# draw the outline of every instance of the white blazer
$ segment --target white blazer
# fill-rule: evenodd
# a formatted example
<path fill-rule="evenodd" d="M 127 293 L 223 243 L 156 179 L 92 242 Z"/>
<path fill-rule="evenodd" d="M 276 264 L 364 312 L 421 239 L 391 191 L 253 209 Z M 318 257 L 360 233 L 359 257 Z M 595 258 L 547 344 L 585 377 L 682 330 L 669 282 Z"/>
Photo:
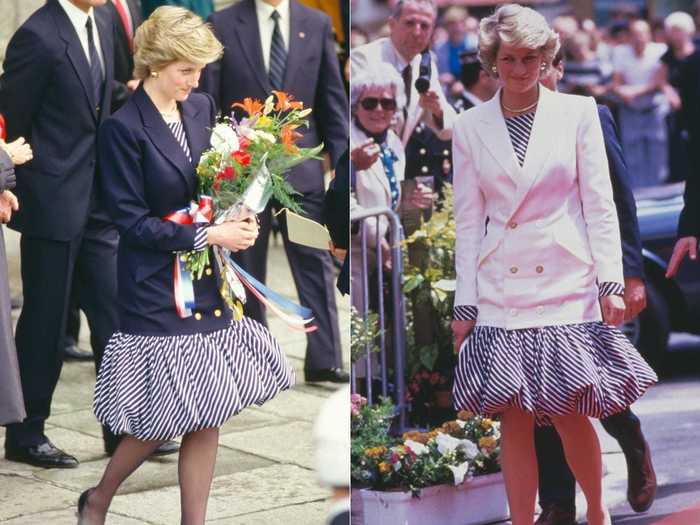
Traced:
<path fill-rule="evenodd" d="M 500 105 L 500 90 L 491 100 L 460 115 L 453 130 L 454 188 L 456 229 L 456 269 L 457 277 L 455 305 L 477 305 L 479 310 L 477 324 L 513 329 L 586 322 L 601 320 L 597 284 L 605 282 L 623 283 L 621 243 L 603 137 L 594 98 L 557 93 L 540 86 L 540 96 L 523 168 L 516 158 Z"/>
<path fill-rule="evenodd" d="M 354 174 L 354 187 L 351 193 L 350 208 L 351 214 L 360 212 L 364 209 L 379 207 L 391 208 L 391 189 L 381 159 L 380 158 L 366 170 L 356 170 Z M 376 241 L 378 237 L 383 238 L 387 233 L 389 225 L 388 220 L 383 216 L 378 220 L 369 218 L 366 222 L 367 232 L 366 236 L 368 261 L 368 271 L 372 271 L 376 264 Z M 362 261 L 360 247 L 361 235 L 353 236 L 351 244 L 351 261 L 352 303 L 360 310 L 360 295 L 362 283 L 360 276 Z M 405 170 L 405 154 L 400 140 L 391 128 L 387 135 L 387 145 L 395 154 L 398 159 L 394 164 L 394 170 L 400 193 Z M 350 133 L 350 150 L 365 142 L 369 137 L 352 122 Z"/>
<path fill-rule="evenodd" d="M 429 126 L 441 140 L 450 140 L 456 113 L 446 99 L 439 81 L 439 72 L 433 56 L 432 63 L 432 74 L 430 80 L 430 88 L 437 93 L 443 113 L 443 128 L 438 128 L 431 113 L 423 109 L 419 104 L 419 94 L 414 85 L 419 73 L 421 54 L 417 54 L 411 61 L 412 78 L 410 103 L 406 109 L 406 121 L 404 122 L 403 113 L 399 112 L 397 130 L 405 147 L 417 125 L 422 122 Z M 396 69 L 401 77 L 404 67 L 408 64 L 398 52 L 389 37 L 383 37 L 351 50 L 351 70 L 355 72 L 361 71 L 369 67 L 374 63 L 381 62 L 387 63 Z"/>

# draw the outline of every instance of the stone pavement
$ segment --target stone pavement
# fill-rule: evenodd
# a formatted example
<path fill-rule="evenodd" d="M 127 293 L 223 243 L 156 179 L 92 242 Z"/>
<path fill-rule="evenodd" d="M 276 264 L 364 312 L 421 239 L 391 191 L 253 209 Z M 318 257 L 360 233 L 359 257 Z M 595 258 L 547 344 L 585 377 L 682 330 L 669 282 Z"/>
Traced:
<path fill-rule="evenodd" d="M 208 523 L 226 525 L 322 525 L 329 502 L 329 491 L 318 486 L 313 470 L 311 432 L 314 419 L 322 403 L 333 391 L 333 385 L 324 383 L 319 386 L 306 385 L 303 381 L 304 335 L 290 330 L 271 316 L 269 325 L 297 371 L 297 386 L 262 406 L 245 410 L 222 426 L 215 476 L 208 507 Z M 76 502 L 80 493 L 97 482 L 108 460 L 102 448 L 101 430 L 91 411 L 94 372 L 93 363 L 65 363 L 54 398 L 52 414 L 47 424 L 47 434 L 56 445 L 77 456 L 81 463 L 80 468 L 69 470 L 48 470 L 6 461 L 0 451 L 0 523 L 11 525 L 74 525 L 76 521 Z M 177 455 L 147 461 L 127 480 L 113 502 L 107 523 L 111 525 L 173 525 L 179 523 L 179 492 L 177 484 Z M 269 283 L 274 290 L 296 300 L 293 282 L 280 240 L 280 246 L 271 241 L 268 267 Z M 11 288 L 19 290 L 17 236 L 5 227 Z M 339 317 L 346 368 L 349 357 L 349 301 L 338 294 Z M 83 322 L 80 346 L 89 349 L 88 323 Z M 4 442 L 4 429 L 0 426 L 0 442 Z"/>

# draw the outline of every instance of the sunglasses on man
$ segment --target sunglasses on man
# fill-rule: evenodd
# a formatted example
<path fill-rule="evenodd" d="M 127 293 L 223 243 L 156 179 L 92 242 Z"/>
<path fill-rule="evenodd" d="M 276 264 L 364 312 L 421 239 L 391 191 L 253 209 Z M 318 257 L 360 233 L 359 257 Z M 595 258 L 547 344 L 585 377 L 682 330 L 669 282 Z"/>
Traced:
<path fill-rule="evenodd" d="M 371 111 L 375 109 L 380 105 L 381 105 L 382 110 L 388 111 L 392 111 L 396 109 L 397 105 L 395 99 L 385 98 L 368 97 L 361 100 L 360 104 L 362 108 L 368 111 Z"/>

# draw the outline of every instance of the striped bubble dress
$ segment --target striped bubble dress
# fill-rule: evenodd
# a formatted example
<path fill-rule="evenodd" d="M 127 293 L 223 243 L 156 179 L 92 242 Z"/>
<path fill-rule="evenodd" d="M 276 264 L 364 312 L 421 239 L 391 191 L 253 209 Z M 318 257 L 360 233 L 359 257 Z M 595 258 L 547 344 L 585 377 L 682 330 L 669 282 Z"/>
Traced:
<path fill-rule="evenodd" d="M 195 282 L 195 300 L 209 301 L 207 308 L 213 312 L 216 322 L 215 328 L 205 331 L 183 330 L 171 336 L 162 328 L 164 335 L 118 332 L 113 334 L 106 347 L 96 383 L 93 408 L 98 420 L 116 434 L 127 434 L 142 440 L 167 440 L 205 428 L 219 427 L 235 414 L 252 405 L 261 405 L 294 384 L 295 375 L 281 348 L 266 327 L 247 317 L 233 322 L 218 293 L 217 273 L 215 269 Z M 143 282 L 143 286 L 163 287 L 172 291 L 172 270 L 167 270 Z M 171 314 L 169 324 L 173 326 L 196 326 L 197 321 L 191 317 L 181 320 L 176 315 L 174 302 L 156 307 Z M 190 153 L 182 122 L 167 123 L 189 160 Z M 133 316 L 144 316 L 132 308 L 128 301 L 120 300 L 122 326 Z M 197 230 L 194 249 L 209 249 L 206 243 L 206 231 Z"/>
<path fill-rule="evenodd" d="M 625 336 L 616 328 L 600 321 L 517 329 L 477 325 L 461 347 L 455 372 L 453 395 L 456 407 L 495 418 L 508 407 L 515 407 L 534 414 L 538 426 L 551 424 L 551 415 L 581 414 L 597 418 L 604 418 L 621 411 L 638 399 L 657 380 L 657 376 Z M 506 118 L 506 124 L 517 160 L 523 166 L 534 119 L 534 112 Z M 479 314 L 476 305 L 457 305 L 454 310 L 454 320 L 475 320 Z M 605 282 L 599 284 L 599 296 L 624 293 L 623 284 Z"/>

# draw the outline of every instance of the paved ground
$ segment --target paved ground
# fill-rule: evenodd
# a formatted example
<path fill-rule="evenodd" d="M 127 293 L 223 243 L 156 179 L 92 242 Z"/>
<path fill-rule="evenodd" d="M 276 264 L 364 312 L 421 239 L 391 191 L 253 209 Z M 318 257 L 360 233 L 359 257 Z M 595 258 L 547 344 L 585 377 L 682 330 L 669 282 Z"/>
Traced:
<path fill-rule="evenodd" d="M 270 525 L 319 525 L 323 523 L 329 500 L 329 491 L 318 486 L 312 468 L 311 428 L 316 414 L 324 400 L 333 390 L 331 385 L 311 386 L 304 384 L 302 370 L 306 338 L 271 319 L 271 328 L 297 370 L 299 385 L 259 408 L 250 408 L 232 419 L 222 428 L 216 472 L 209 505 L 207 523 L 233 525 L 263 524 Z M 77 456 L 81 462 L 80 468 L 72 470 L 46 470 L 6 461 L 0 456 L 0 522 L 10 525 L 60 525 L 75 524 L 75 504 L 81 491 L 97 482 L 107 462 L 102 446 L 100 429 L 91 411 L 94 371 L 92 363 L 66 363 L 54 398 L 52 417 L 48 420 L 47 433 L 54 443 Z M 177 456 L 172 456 L 146 462 L 124 485 L 114 502 L 107 523 L 111 525 L 171 525 L 179 523 L 179 497 L 177 483 Z M 284 251 L 272 243 L 268 271 L 272 288 L 290 297 L 296 298 Z M 6 229 L 11 285 L 16 290 L 19 284 L 16 235 Z M 338 296 L 339 315 L 345 357 L 349 356 L 349 301 Z M 89 348 L 87 324 L 83 323 L 80 345 Z M 4 429 L 0 428 L 0 443 L 4 437 Z"/>

